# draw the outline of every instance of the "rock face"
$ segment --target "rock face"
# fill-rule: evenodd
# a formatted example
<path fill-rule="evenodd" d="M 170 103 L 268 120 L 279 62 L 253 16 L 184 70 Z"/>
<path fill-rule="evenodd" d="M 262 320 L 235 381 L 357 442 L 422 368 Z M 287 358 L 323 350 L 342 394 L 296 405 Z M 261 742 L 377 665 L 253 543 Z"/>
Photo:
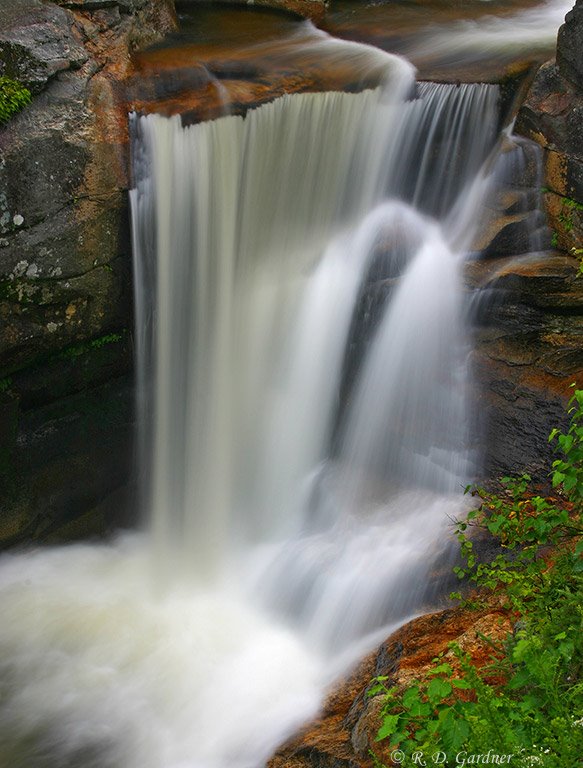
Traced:
<path fill-rule="evenodd" d="M 476 323 L 473 366 L 478 385 L 476 411 L 484 417 L 485 432 L 479 449 L 482 455 L 485 479 L 528 471 L 538 482 L 547 483 L 553 455 L 547 439 L 552 428 L 566 424 L 565 406 L 573 381 L 583 382 L 583 282 L 577 278 L 576 259 L 557 252 L 553 254 L 531 254 L 473 263 L 468 266 L 468 280 L 476 289 Z"/>
<path fill-rule="evenodd" d="M 560 72 L 567 80 L 580 90 L 583 82 L 583 61 L 581 55 L 583 44 L 583 4 L 581 0 L 577 0 L 576 5 L 566 16 L 565 23 L 559 31 L 557 47 L 557 64 Z"/>
<path fill-rule="evenodd" d="M 19 81 L 30 89 L 32 93 L 39 93 L 49 80 L 59 72 L 81 67 L 88 59 L 88 54 L 75 37 L 72 31 L 72 20 L 66 12 L 56 6 L 43 4 L 38 0 L 15 0 L 0 7 L 0 75 L 5 75 Z"/>
<path fill-rule="evenodd" d="M 391 765 L 386 747 L 374 740 L 380 725 L 381 696 L 368 697 L 367 693 L 375 676 L 387 676 L 387 687 L 404 687 L 430 670 L 433 659 L 443 653 L 451 664 L 452 655 L 448 648 L 449 642 L 455 642 L 472 657 L 473 662 L 479 669 L 490 660 L 491 648 L 480 638 L 486 635 L 496 642 L 504 637 L 511 628 L 509 617 L 495 604 L 479 612 L 456 609 L 436 613 L 413 620 L 397 631 L 376 650 L 362 661 L 349 678 L 331 690 L 318 719 L 280 749 L 268 763 L 268 768 L 306 768 L 311 765 L 320 768 L 371 768 L 376 764 Z"/>
<path fill-rule="evenodd" d="M 121 16 L 119 6 L 76 15 L 55 5 L 44 5 L 36 0 L 21 0 L 8 16 L 9 25 L 2 34 L 9 43 L 0 44 L 0 62 L 6 73 L 37 89 L 45 86 L 31 105 L 0 131 L 0 315 L 3 328 L 0 338 L 0 379 L 70 344 L 128 326 L 130 318 L 129 265 L 125 192 L 127 185 L 124 114 L 119 114 L 122 103 L 118 84 L 128 66 L 129 49 L 136 34 L 144 37 L 149 32 L 138 16 Z M 169 21 L 162 12 L 164 4 L 156 3 L 161 31 Z M 35 47 L 41 38 L 45 45 Z M 17 19 L 25 19 L 18 28 Z"/>
<path fill-rule="evenodd" d="M 20 0 L 0 7 L 0 73 L 19 80 L 35 94 L 31 105 L 0 129 L 0 389 L 7 415 L 1 439 L 3 464 L 0 468 L 4 489 L 0 542 L 11 543 L 30 533 L 32 522 L 47 514 L 56 526 L 60 510 L 70 520 L 72 499 L 78 499 L 78 515 L 127 480 L 130 466 L 129 427 L 133 411 L 127 383 L 120 386 L 126 395 L 103 396 L 104 414 L 112 398 L 125 409 L 117 436 L 99 429 L 99 397 L 92 408 L 95 430 L 84 420 L 85 448 L 66 426 L 80 407 L 77 392 L 127 374 L 131 366 L 129 336 L 125 331 L 131 324 L 131 265 L 127 215 L 127 119 L 122 85 L 130 67 L 130 53 L 135 47 L 153 41 L 173 27 L 175 20 L 172 0 L 124 0 L 120 2 L 42 3 L 38 0 Z M 54 401 L 47 428 L 35 427 L 35 445 L 46 445 L 36 455 L 53 457 L 32 467 L 22 446 L 31 445 L 27 430 L 35 408 L 40 408 Z M 96 455 L 111 456 L 118 470 L 102 472 L 94 482 L 90 480 Z M 20 427 L 13 428 L 18 402 Z M 53 435 L 47 444 L 38 436 Z M 106 358 L 98 353 L 107 347 Z M 46 482 L 52 476 L 52 491 Z"/>
<path fill-rule="evenodd" d="M 583 65 L 581 59 L 581 46 L 583 42 L 583 3 L 578 0 L 575 6 L 567 15 L 565 23 L 559 31 L 556 62 L 549 62 L 541 68 L 518 116 L 516 130 L 532 139 L 543 148 L 545 173 L 545 204 L 551 227 L 555 232 L 554 241 L 559 248 L 580 256 L 579 250 L 583 247 Z"/>

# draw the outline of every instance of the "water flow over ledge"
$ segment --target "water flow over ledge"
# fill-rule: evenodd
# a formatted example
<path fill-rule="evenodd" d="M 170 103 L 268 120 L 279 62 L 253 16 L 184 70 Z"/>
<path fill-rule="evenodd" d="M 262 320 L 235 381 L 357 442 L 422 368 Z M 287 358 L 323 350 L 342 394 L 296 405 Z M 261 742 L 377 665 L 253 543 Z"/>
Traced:
<path fill-rule="evenodd" d="M 150 506 L 151 530 L 109 546 L 77 546 L 6 559 L 0 571 L 0 660 L 4 703 L 0 710 L 0 737 L 13 766 L 111 768 L 248 768 L 262 764 L 279 742 L 317 711 L 324 686 L 390 627 L 420 609 L 427 594 L 428 568 L 441 551 L 444 522 L 464 504 L 459 492 L 468 472 L 464 331 L 458 281 L 463 238 L 447 217 L 471 222 L 484 180 L 477 174 L 495 141 L 497 88 L 421 85 L 414 100 L 405 100 L 411 89 L 410 69 L 388 56 L 384 84 L 375 91 L 289 96 L 248 114 L 183 129 L 178 118 L 135 118 L 133 214 L 136 266 L 140 396 L 144 426 L 145 497 Z M 354 312 L 375 274 L 389 287 L 367 354 L 351 362 L 349 339 L 357 322 Z"/>
<path fill-rule="evenodd" d="M 410 84 L 399 71 L 396 84 L 358 94 L 328 93 L 285 97 L 241 117 L 231 117 L 183 129 L 178 118 L 144 117 L 135 125 L 142 162 L 137 164 L 138 183 L 132 195 L 137 243 L 138 274 L 154 276 L 137 282 L 140 329 L 155 315 L 155 329 L 142 357 L 153 360 L 153 453 L 151 474 L 152 526 L 162 556 L 170 551 L 173 565 L 182 554 L 200 572 L 221 568 L 220 560 L 228 550 L 301 531 L 306 500 L 299 491 L 316 469 L 331 457 L 331 437 L 345 410 L 338 399 L 345 370 L 346 345 L 357 300 L 366 286 L 368 273 L 382 259 L 386 274 L 408 285 L 400 302 L 414 308 L 421 289 L 427 315 L 416 324 L 385 320 L 387 342 L 374 342 L 384 350 L 398 336 L 403 351 L 385 351 L 387 365 L 411 387 L 415 374 L 422 384 L 412 406 L 377 382 L 346 417 L 354 425 L 362 422 L 366 400 L 387 402 L 403 416 L 429 425 L 415 452 L 439 448 L 463 455 L 463 395 L 443 381 L 441 402 L 432 408 L 432 375 L 463 367 L 463 322 L 455 276 L 459 262 L 437 222 L 451 210 L 461 192 L 467 193 L 494 140 L 497 88 L 490 86 L 421 85 L 417 100 L 403 101 Z M 365 449 L 347 448 L 344 463 L 388 466 L 378 444 Z M 432 358 L 411 347 L 420 329 Z M 442 274 L 443 291 L 432 291 L 430 269 Z M 465 480 L 456 458 L 452 472 L 456 488 Z M 451 420 L 458 437 L 445 438 Z M 445 484 L 434 480 L 427 487 L 441 491 Z"/>

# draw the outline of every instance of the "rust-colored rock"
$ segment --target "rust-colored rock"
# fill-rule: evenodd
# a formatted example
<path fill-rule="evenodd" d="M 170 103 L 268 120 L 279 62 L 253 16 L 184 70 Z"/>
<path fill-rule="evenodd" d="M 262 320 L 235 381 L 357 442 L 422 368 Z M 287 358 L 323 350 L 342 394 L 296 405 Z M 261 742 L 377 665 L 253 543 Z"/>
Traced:
<path fill-rule="evenodd" d="M 479 611 L 456 608 L 420 617 L 404 625 L 361 662 L 349 677 L 332 688 L 326 700 L 320 717 L 280 748 L 268 764 L 269 768 L 305 768 L 310 765 L 319 768 L 373 768 L 372 754 L 386 765 L 391 765 L 385 745 L 374 741 L 380 724 L 380 710 L 383 696 L 368 697 L 367 691 L 374 676 L 388 676 L 388 686 L 404 687 L 424 676 L 432 666 L 432 660 L 443 653 L 455 669 L 455 660 L 448 647 L 450 642 L 455 642 L 470 655 L 474 664 L 480 669 L 490 661 L 492 648 L 480 638 L 484 635 L 498 641 L 511 631 L 511 621 L 505 610 L 493 601 L 489 606 Z"/>

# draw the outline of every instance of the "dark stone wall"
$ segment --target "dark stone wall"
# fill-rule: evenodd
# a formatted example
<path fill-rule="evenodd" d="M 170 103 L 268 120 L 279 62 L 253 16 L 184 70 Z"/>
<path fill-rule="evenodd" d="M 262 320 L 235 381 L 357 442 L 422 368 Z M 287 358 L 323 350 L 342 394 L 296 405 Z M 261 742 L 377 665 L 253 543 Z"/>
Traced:
<path fill-rule="evenodd" d="M 93 0 L 52 3 L 36 0 L 18 0 L 0 6 L 0 74 L 17 79 L 34 93 L 32 103 L 0 129 L 0 548 L 26 540 L 45 540 L 56 537 L 61 524 L 64 538 L 104 529 L 111 520 L 108 512 L 87 513 L 114 493 L 111 509 L 119 510 L 120 489 L 129 483 L 132 454 L 132 330 L 131 257 L 128 220 L 127 113 L 124 82 L 131 70 L 131 51 L 164 35 L 175 23 L 173 0 Z"/>

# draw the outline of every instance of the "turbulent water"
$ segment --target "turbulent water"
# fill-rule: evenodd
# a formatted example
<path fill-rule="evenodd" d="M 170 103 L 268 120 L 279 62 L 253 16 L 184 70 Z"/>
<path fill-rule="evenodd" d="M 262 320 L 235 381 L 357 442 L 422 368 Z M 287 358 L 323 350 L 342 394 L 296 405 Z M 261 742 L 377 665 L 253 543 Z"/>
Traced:
<path fill-rule="evenodd" d="M 105 546 L 79 545 L 5 558 L 0 570 L 0 745 L 10 768 L 223 768 L 261 766 L 280 741 L 316 712 L 326 686 L 395 625 L 432 603 L 431 571 L 447 554 L 446 522 L 463 509 L 462 487 L 474 471 L 467 400 L 467 345 L 460 271 L 490 181 L 484 169 L 496 145 L 498 87 L 415 84 L 411 67 L 405 61 L 353 43 L 333 43 L 354 58 L 356 71 L 378 73 L 378 88 L 354 94 L 328 93 L 286 96 L 247 114 L 183 128 L 179 117 L 132 117 L 135 186 L 131 193 L 135 258 L 141 477 L 148 529 Z"/>

